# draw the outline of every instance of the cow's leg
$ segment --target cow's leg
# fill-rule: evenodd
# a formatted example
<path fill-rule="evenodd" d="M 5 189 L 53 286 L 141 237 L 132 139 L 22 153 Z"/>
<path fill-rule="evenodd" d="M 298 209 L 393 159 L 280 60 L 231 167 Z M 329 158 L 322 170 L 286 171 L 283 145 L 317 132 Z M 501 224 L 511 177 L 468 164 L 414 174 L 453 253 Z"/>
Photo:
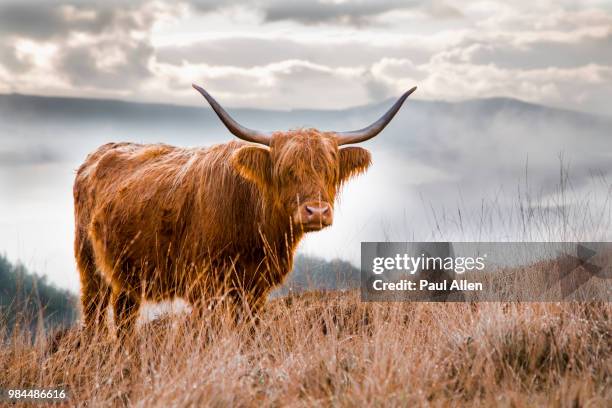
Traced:
<path fill-rule="evenodd" d="M 259 316 L 265 305 L 267 300 L 267 292 L 258 288 L 253 288 L 248 291 L 241 289 L 235 289 L 230 294 L 231 304 L 231 308 L 234 315 L 235 324 L 242 323 L 250 323 L 256 326 L 259 324 Z"/>
<path fill-rule="evenodd" d="M 252 294 L 250 298 L 249 305 L 251 321 L 254 325 L 254 326 L 258 326 L 260 322 L 260 317 L 267 302 L 269 290 L 262 289 L 258 289 Z"/>
<path fill-rule="evenodd" d="M 106 312 L 110 296 L 110 287 L 97 269 L 91 244 L 85 234 L 77 230 L 75 240 L 75 251 L 78 269 L 79 269 L 82 289 L 81 294 L 81 300 L 84 323 L 86 328 L 90 333 L 96 330 L 104 330 L 106 327 Z"/>
<path fill-rule="evenodd" d="M 228 300 L 235 324 L 245 323 L 257 326 L 260 320 L 259 315 L 265 305 L 270 288 L 270 283 L 262 277 L 262 271 L 258 265 L 245 264 L 243 265 L 237 264 L 234 268 L 229 290 L 227 290 Z"/>
<path fill-rule="evenodd" d="M 113 291 L 113 307 L 115 323 L 117 331 L 119 337 L 124 337 L 131 332 L 137 319 L 140 305 L 140 299 L 124 290 Z"/>

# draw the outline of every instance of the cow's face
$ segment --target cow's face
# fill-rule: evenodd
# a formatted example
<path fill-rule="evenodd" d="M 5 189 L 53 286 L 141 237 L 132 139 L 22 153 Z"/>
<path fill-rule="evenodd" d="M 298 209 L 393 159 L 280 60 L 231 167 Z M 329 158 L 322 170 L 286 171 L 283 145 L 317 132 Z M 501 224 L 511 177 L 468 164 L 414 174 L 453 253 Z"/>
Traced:
<path fill-rule="evenodd" d="M 194 88 L 207 100 L 218 117 L 232 134 L 241 139 L 255 144 L 242 147 L 235 152 L 232 158 L 232 163 L 241 176 L 256 183 L 262 192 L 267 207 L 272 207 L 295 226 L 304 231 L 318 230 L 330 225 L 333 220 L 333 204 L 338 188 L 353 175 L 365 171 L 370 163 L 370 155 L 367 150 L 354 146 L 339 148 L 344 145 L 352 145 L 366 141 L 378 135 L 393 118 L 409 95 L 415 91 L 416 86 L 404 93 L 387 112 L 369 126 L 355 131 L 339 132 L 323 132 L 313 129 L 305 129 L 286 132 L 269 133 L 246 128 L 234 120 L 208 92 L 194 84 Z"/>
<path fill-rule="evenodd" d="M 311 129 L 277 132 L 271 137 L 270 148 L 256 145 L 243 146 L 235 152 L 232 162 L 242 177 L 256 183 L 269 205 L 282 214 L 297 228 L 305 232 L 319 230 L 333 223 L 333 205 L 339 187 L 352 176 L 365 171 L 371 163 L 370 153 L 365 149 L 354 146 L 339 148 L 337 138 L 334 133 L 326 133 Z"/>

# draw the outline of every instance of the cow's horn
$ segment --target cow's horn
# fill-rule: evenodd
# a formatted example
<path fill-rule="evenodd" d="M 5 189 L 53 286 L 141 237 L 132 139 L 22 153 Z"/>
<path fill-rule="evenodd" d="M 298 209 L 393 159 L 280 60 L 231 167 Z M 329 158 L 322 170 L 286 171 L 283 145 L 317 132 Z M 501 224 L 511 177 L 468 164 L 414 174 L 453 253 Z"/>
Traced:
<path fill-rule="evenodd" d="M 418 88 L 414 87 L 403 94 L 391 108 L 381 117 L 375 122 L 369 126 L 360 130 L 344 132 L 336 132 L 338 140 L 338 145 L 353 144 L 362 142 L 373 138 L 383 130 L 393 118 L 409 95 L 413 93 Z"/>
<path fill-rule="evenodd" d="M 270 146 L 271 134 L 254 130 L 244 127 L 234 120 L 221 106 L 207 91 L 197 85 L 192 84 L 193 88 L 197 90 L 208 102 L 219 118 L 231 133 L 243 140 Z"/>

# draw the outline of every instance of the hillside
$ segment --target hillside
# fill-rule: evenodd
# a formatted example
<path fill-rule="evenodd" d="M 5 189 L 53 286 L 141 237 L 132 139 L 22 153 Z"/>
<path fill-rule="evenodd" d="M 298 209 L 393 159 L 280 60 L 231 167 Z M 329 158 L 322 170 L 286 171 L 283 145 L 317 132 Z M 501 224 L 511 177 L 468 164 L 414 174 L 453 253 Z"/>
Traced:
<path fill-rule="evenodd" d="M 51 97 L 17 94 L 0 94 L 0 117 L 9 120 L 38 121 L 96 122 L 109 120 L 130 123 L 173 123 L 181 127 L 187 124 L 201 126 L 209 123 L 216 124 L 216 116 L 204 101 L 194 96 L 194 106 L 186 106 L 169 104 L 129 102 L 120 100 L 59 97 Z M 464 118 L 468 122 L 475 122 L 486 117 L 494 117 L 501 114 L 525 120 L 542 119 L 585 125 L 609 127 L 612 123 L 611 118 L 544 106 L 508 98 L 486 98 L 454 103 L 418 100 L 410 99 L 402 111 L 400 118 L 412 119 L 416 116 L 423 114 L 430 117 L 457 119 Z M 236 118 L 252 125 L 267 124 L 270 129 L 283 128 L 285 123 L 295 126 L 306 126 L 310 125 L 321 128 L 325 125 L 337 130 L 345 130 L 332 126 L 368 116 L 374 117 L 392 104 L 394 99 L 374 104 L 339 110 L 298 109 L 290 110 L 265 110 L 227 107 Z M 418 133 L 423 130 L 415 129 Z"/>
<path fill-rule="evenodd" d="M 70 406 L 145 406 L 149 407 L 228 406 L 254 407 L 269 406 L 569 406 L 607 407 L 612 389 L 609 362 L 612 357 L 610 307 L 607 303 L 550 303 L 546 304 L 488 303 L 360 303 L 358 292 L 345 293 L 312 293 L 275 300 L 270 304 L 257 327 L 233 326 L 231 318 L 223 315 L 194 320 L 186 316 L 168 316 L 140 328 L 137 335 L 122 343 L 102 333 L 91 339 L 75 328 L 62 338 L 55 353 L 45 355 L 45 348 L 20 341 L 0 345 L 0 387 L 68 389 Z"/>

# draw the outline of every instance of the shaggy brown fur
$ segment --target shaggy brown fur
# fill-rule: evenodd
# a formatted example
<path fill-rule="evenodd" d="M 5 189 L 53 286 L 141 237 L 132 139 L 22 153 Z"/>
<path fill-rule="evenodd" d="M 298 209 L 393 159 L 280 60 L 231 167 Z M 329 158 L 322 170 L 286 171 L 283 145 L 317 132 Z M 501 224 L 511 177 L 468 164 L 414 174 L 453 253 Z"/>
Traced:
<path fill-rule="evenodd" d="M 82 306 L 86 325 L 92 327 L 104 324 L 105 311 L 112 297 L 116 326 L 131 327 L 143 299 L 158 300 L 182 297 L 193 304 L 212 301 L 221 295 L 247 303 L 254 313 L 262 306 L 270 290 L 281 283 L 291 270 L 295 248 L 305 232 L 293 216 L 299 203 L 316 200 L 333 204 L 338 188 L 353 175 L 365 171 L 370 163 L 370 152 L 358 147 L 338 148 L 334 134 L 309 129 L 274 133 L 270 148 L 238 141 L 206 148 L 180 148 L 162 144 L 144 145 L 129 143 L 109 143 L 90 154 L 77 173 L 74 189 L 76 230 L 75 249 L 82 285 Z M 239 293 L 248 295 L 239 299 Z"/>

